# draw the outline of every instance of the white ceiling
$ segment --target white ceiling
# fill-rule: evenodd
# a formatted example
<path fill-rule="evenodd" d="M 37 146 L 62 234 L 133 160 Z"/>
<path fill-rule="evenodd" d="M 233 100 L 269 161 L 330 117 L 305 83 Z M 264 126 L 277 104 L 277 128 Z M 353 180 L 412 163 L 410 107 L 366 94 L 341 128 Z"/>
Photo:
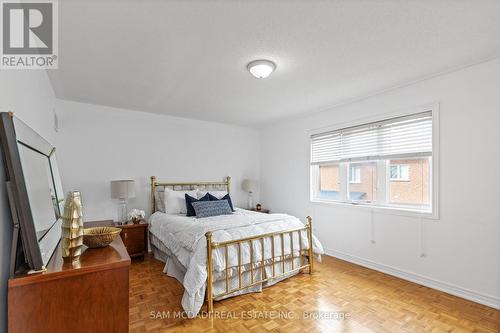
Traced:
<path fill-rule="evenodd" d="M 50 76 L 58 98 L 168 115 L 255 126 L 304 113 L 318 111 L 327 107 L 458 67 L 500 56 L 500 1 L 469 0 L 395 1 L 247 1 L 133 1 L 59 0 L 59 69 L 50 72 Z M 277 70 L 267 79 L 256 79 L 246 71 L 247 62 L 261 58 L 269 59 L 277 63 Z"/>

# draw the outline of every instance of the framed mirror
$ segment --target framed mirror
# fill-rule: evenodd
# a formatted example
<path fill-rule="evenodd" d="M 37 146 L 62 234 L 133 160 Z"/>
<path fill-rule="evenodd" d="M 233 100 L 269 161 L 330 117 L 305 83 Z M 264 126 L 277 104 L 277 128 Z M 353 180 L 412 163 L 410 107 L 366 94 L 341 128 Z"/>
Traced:
<path fill-rule="evenodd" d="M 5 169 L 7 190 L 9 198 L 14 228 L 11 268 L 11 275 L 21 273 L 27 270 L 40 271 L 47 265 L 59 242 L 61 235 L 62 216 L 64 205 L 64 194 L 58 168 L 55 147 L 11 113 L 1 113 L 0 138 Z"/>

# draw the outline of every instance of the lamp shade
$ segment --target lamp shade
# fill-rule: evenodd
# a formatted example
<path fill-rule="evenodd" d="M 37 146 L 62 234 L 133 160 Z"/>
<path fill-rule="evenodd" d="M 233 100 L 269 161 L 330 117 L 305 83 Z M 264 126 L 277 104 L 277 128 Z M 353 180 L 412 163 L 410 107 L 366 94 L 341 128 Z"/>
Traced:
<path fill-rule="evenodd" d="M 257 190 L 257 181 L 250 179 L 245 179 L 242 184 L 242 188 L 244 191 L 253 193 L 254 192 Z"/>
<path fill-rule="evenodd" d="M 111 181 L 111 197 L 114 199 L 124 199 L 133 198 L 135 197 L 134 180 L 118 180 L 114 181 Z"/>

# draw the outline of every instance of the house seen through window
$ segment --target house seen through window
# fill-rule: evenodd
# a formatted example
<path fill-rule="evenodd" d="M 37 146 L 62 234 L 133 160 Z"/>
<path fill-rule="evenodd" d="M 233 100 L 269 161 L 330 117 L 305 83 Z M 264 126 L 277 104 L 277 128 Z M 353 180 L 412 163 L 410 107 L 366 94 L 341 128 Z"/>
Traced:
<path fill-rule="evenodd" d="M 391 164 L 390 167 L 390 178 L 391 182 L 393 180 L 398 181 L 396 180 L 405 181 L 409 181 L 409 165 L 405 164 Z"/>

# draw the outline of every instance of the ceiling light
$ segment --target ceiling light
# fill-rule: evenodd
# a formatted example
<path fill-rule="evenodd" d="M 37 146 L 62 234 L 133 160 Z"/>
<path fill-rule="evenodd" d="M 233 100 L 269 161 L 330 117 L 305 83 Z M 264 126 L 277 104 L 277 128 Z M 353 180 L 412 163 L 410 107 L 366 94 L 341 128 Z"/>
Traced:
<path fill-rule="evenodd" d="M 271 61 L 267 60 L 257 60 L 250 62 L 247 66 L 248 71 L 254 76 L 257 78 L 265 78 L 269 76 L 276 68 L 276 64 Z"/>

